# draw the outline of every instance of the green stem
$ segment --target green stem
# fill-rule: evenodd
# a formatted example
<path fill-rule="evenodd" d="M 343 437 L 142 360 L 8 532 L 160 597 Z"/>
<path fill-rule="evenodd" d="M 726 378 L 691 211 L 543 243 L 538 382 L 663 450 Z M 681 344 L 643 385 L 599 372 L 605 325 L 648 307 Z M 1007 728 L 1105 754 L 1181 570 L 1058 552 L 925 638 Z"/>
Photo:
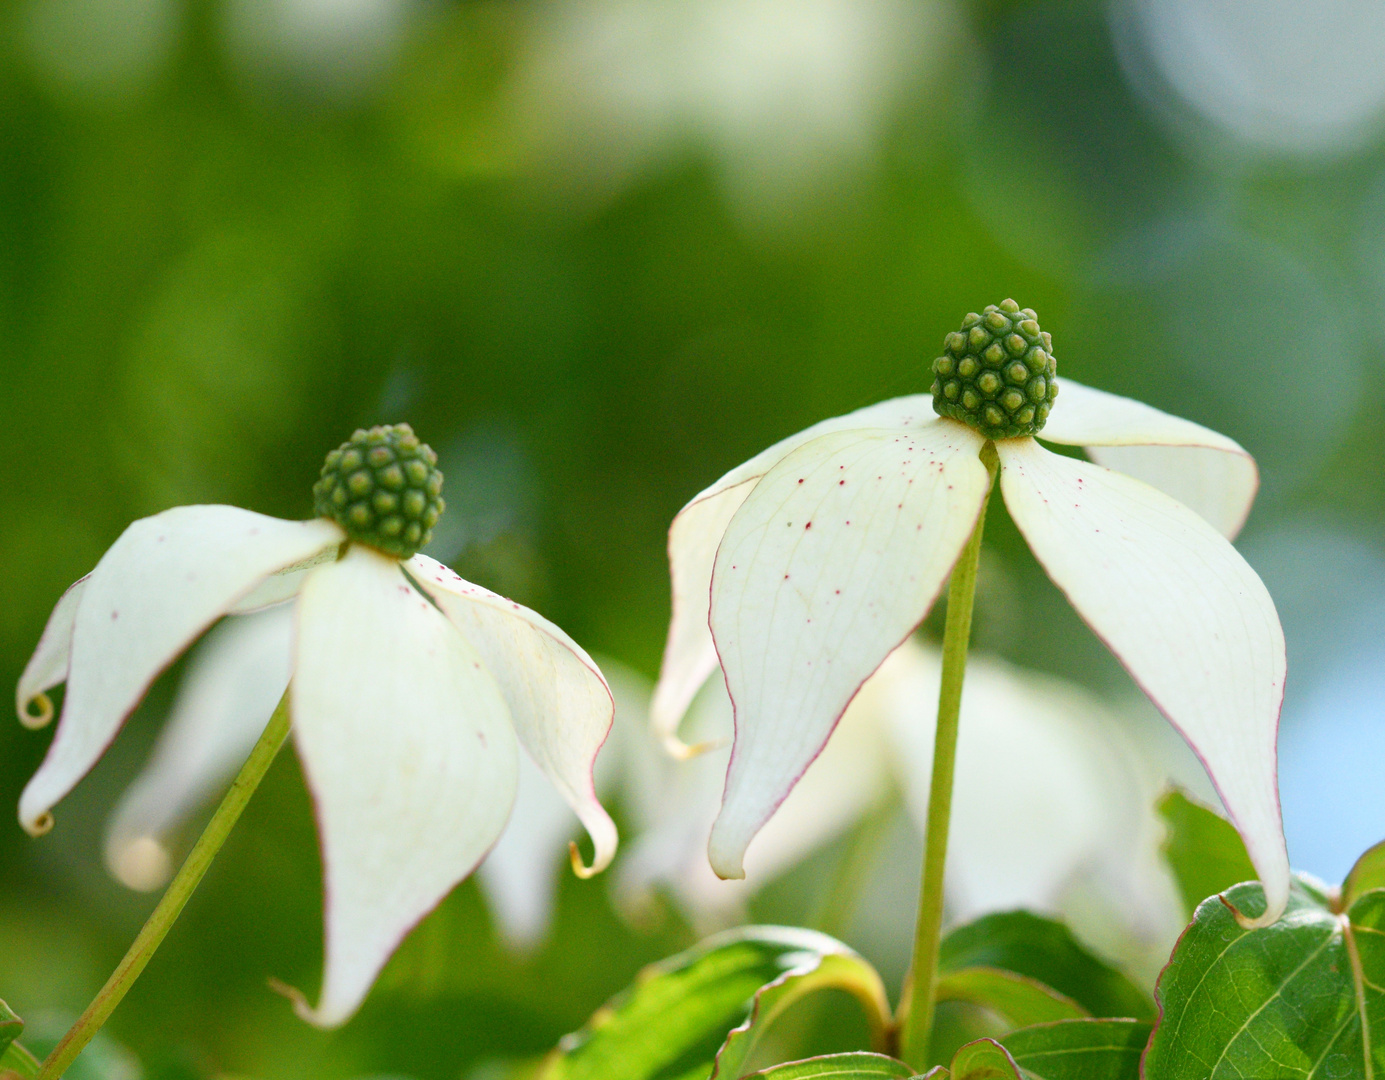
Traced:
<path fill-rule="evenodd" d="M 901 1049 L 903 1059 L 919 1071 L 925 1068 L 934 1015 L 938 960 L 943 912 L 943 889 L 962 691 L 971 626 L 975 588 L 989 491 L 988 487 L 973 533 L 951 573 L 942 657 L 941 680 L 927 818 L 921 888 L 909 987 L 900 1008 L 902 1018 Z M 993 482 L 997 464 L 993 445 L 988 442 L 981 455 Z"/>
<path fill-rule="evenodd" d="M 145 967 L 180 914 L 285 741 L 290 725 L 287 690 L 240 772 L 189 855 L 117 968 L 84 1012 L 46 1058 L 35 1080 L 58 1080 L 113 1012 Z"/>

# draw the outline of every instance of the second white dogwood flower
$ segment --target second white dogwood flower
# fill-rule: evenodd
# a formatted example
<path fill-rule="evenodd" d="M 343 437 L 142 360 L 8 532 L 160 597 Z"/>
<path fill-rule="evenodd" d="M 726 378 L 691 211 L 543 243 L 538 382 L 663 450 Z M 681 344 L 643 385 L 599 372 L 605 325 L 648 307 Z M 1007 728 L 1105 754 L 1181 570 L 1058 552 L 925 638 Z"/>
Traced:
<path fill-rule="evenodd" d="M 361 431 L 328 458 L 315 493 L 318 519 L 288 522 L 228 506 L 182 506 L 131 524 L 91 572 L 61 598 L 17 687 L 19 717 L 34 728 L 53 716 L 44 691 L 66 681 L 64 708 L 48 755 L 21 795 L 19 820 L 35 836 L 52 827 L 51 809 L 95 764 L 157 675 L 218 618 L 292 599 L 295 625 L 281 674 L 293 674 L 288 697 L 294 737 L 318 814 L 327 904 L 325 974 L 318 1007 L 297 1003 L 304 1018 L 329 1027 L 350 1018 L 402 936 L 476 866 L 504 829 L 516 792 L 519 741 L 582 820 L 596 846 L 591 873 L 610 864 L 617 832 L 593 790 L 592 763 L 611 726 L 613 699 L 596 665 L 568 636 L 537 613 L 463 580 L 443 565 L 417 553 L 442 508 L 435 455 L 405 425 Z M 175 755 L 226 755 L 220 733 L 207 733 L 205 745 L 173 746 Z"/>
<path fill-rule="evenodd" d="M 1247 517 L 1259 478 L 1253 461 L 1234 440 L 1137 402 L 1065 381 L 1057 395 L 1051 345 L 1030 311 L 1008 301 L 968 316 L 936 362 L 934 393 L 894 399 L 815 425 L 776 444 L 727 474 L 684 506 L 669 530 L 674 613 L 654 706 L 655 724 L 671 743 L 691 697 L 720 662 L 735 709 L 735 741 L 721 809 L 709 841 L 710 864 L 724 878 L 742 877 L 744 851 L 820 751 L 861 684 L 925 617 L 977 523 L 991 480 L 981 452 L 993 441 L 1006 508 L 1051 578 L 1201 758 L 1265 885 L 1267 906 L 1260 923 L 1276 920 L 1287 901 L 1289 874 L 1276 786 L 1276 732 L 1285 679 L 1285 643 L 1273 603 L 1259 578 L 1229 542 Z M 1040 430 L 1047 441 L 1086 448 L 1094 462 L 1053 454 L 1032 437 Z"/>

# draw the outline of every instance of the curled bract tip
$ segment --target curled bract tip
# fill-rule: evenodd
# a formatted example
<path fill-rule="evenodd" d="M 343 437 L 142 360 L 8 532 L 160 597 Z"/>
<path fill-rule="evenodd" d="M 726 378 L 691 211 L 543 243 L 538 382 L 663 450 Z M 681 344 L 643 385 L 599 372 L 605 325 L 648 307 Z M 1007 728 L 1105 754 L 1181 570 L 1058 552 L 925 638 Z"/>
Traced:
<path fill-rule="evenodd" d="M 696 758 L 706 753 L 729 745 L 730 740 L 724 737 L 706 740 L 690 744 L 685 742 L 672 733 L 666 733 L 661 736 L 662 743 L 665 751 L 672 759 L 679 761 L 688 761 Z"/>
<path fill-rule="evenodd" d="M 1282 911 L 1277 912 L 1272 909 L 1267 909 L 1260 917 L 1251 917 L 1244 914 L 1233 904 L 1228 899 L 1225 893 L 1218 895 L 1218 899 L 1229 911 L 1239 926 L 1246 931 L 1264 929 L 1276 923 L 1282 915 Z"/>
<path fill-rule="evenodd" d="M 38 838 L 48 833 L 54 826 L 54 816 L 51 811 L 47 811 L 31 820 L 20 819 L 20 824 L 31 837 Z"/>
<path fill-rule="evenodd" d="M 601 863 L 594 858 L 592 865 L 587 866 L 582 858 L 578 844 L 574 841 L 570 841 L 569 846 L 570 861 L 573 873 L 580 879 L 586 880 L 595 876 L 603 870 L 609 862 Z"/>
<path fill-rule="evenodd" d="M 743 880 L 746 876 L 744 865 L 744 855 L 747 844 L 729 843 L 717 835 L 715 825 L 708 844 L 708 861 L 715 875 L 722 880 Z"/>
<path fill-rule="evenodd" d="M 18 712 L 20 722 L 27 728 L 37 730 L 42 728 L 52 721 L 54 714 L 54 708 L 51 700 L 45 692 L 38 692 L 22 704 Z M 34 706 L 38 706 L 38 712 L 33 711 Z"/>
<path fill-rule="evenodd" d="M 285 998 L 292 1004 L 295 1014 L 304 1021 L 319 1027 L 324 1026 L 302 991 L 274 977 L 269 977 L 266 981 L 269 989 Z"/>

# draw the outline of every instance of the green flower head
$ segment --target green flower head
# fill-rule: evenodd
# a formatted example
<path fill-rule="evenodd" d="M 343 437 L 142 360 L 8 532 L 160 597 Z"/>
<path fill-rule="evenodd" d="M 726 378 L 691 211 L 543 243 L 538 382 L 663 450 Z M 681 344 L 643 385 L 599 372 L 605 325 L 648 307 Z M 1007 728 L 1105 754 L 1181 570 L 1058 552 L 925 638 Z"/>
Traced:
<path fill-rule="evenodd" d="M 960 330 L 947 336 L 944 354 L 933 362 L 934 381 L 931 388 L 936 412 L 969 425 L 990 440 L 1035 435 L 1045 424 L 1057 395 L 1056 368 L 1050 335 L 1040 329 L 1033 309 L 1020 309 L 1014 300 L 1008 298 L 999 305 L 988 305 L 982 314 L 968 313 Z"/>
<path fill-rule="evenodd" d="M 336 521 L 354 542 L 365 543 L 404 561 L 429 542 L 432 529 L 446 506 L 440 495 L 444 476 L 436 466 L 437 454 L 418 439 L 408 424 L 358 429 L 347 442 L 329 453 L 313 490 L 315 514 Z"/>

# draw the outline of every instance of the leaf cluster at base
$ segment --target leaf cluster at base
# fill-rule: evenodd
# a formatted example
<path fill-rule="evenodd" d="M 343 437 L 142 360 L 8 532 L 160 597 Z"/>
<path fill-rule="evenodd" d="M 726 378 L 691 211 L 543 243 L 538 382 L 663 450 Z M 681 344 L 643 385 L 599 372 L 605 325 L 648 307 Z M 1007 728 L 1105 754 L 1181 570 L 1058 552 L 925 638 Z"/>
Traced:
<path fill-rule="evenodd" d="M 891 1050 L 896 1033 L 882 984 L 873 967 L 846 946 L 820 933 L 779 927 L 747 927 L 717 937 L 646 970 L 633 986 L 597 1012 L 585 1028 L 567 1037 L 539 1069 L 534 1080 L 732 1080 L 749 1074 L 787 1080 L 812 1077 L 911 1077 L 915 1071 L 883 1052 Z M 951 1074 L 975 1079 L 991 1074 L 1013 1080 L 1132 1080 L 1148 1036 L 1154 1003 L 1131 982 L 1082 947 L 1061 924 L 1023 911 L 994 914 L 953 931 L 943 942 L 938 989 L 940 999 L 980 1006 L 1012 1030 L 999 1041 L 972 1042 L 950 1066 Z M 847 992 L 860 1004 L 872 1034 L 873 1051 L 828 1055 L 746 1072 L 769 1027 L 795 1003 L 828 989 Z M 1008 1074 L 977 1072 L 996 1053 L 1011 1055 Z"/>

